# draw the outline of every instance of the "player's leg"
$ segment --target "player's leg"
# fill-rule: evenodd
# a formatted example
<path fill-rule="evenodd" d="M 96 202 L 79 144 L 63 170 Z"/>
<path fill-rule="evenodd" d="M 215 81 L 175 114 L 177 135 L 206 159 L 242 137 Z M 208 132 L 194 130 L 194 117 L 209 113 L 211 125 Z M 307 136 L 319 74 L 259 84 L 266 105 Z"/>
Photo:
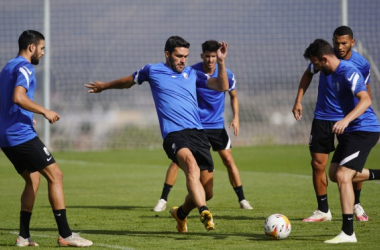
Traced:
<path fill-rule="evenodd" d="M 25 180 L 25 186 L 21 198 L 20 224 L 20 229 L 19 236 L 16 240 L 16 245 L 19 246 L 39 246 L 30 236 L 30 228 L 29 230 L 31 216 L 35 201 L 40 182 L 40 176 L 39 172 L 30 173 L 26 170 L 21 173 L 22 178 Z"/>
<path fill-rule="evenodd" d="M 200 169 L 191 151 L 187 148 L 183 148 L 178 151 L 177 156 L 179 165 L 185 174 L 187 190 L 192 200 L 197 208 L 201 208 L 202 206 L 206 206 L 206 202 L 205 191 L 200 180 Z M 189 213 L 191 211 L 185 211 Z"/>
<path fill-rule="evenodd" d="M 181 148 L 177 153 L 177 157 L 180 168 L 184 171 L 185 175 L 188 194 L 186 195 L 184 203 L 179 207 L 172 207 L 169 212 L 172 216 L 177 222 L 177 227 L 178 232 L 183 233 L 187 232 L 187 217 L 190 212 L 195 208 L 206 207 L 206 203 L 205 192 L 203 187 L 200 181 L 200 170 L 192 153 L 188 148 Z"/>
<path fill-rule="evenodd" d="M 366 169 L 363 169 L 362 173 L 357 173 L 357 174 L 353 180 L 353 186 L 355 198 L 354 208 L 354 212 L 355 216 L 358 221 L 367 221 L 370 219 L 369 218 L 365 211 L 363 207 L 361 206 L 359 196 L 360 198 L 361 187 L 363 182 L 362 182 L 363 180 L 367 180 L 369 174 L 366 171 Z M 330 181 L 337 182 L 337 180 L 336 175 L 339 168 L 338 167 L 338 163 L 330 163 L 329 174 Z M 358 182 L 355 182 L 358 180 L 362 180 L 362 181 Z"/>
<path fill-rule="evenodd" d="M 76 233 L 72 232 L 69 226 L 66 215 L 66 210 L 64 197 L 63 184 L 63 173 L 55 162 L 40 170 L 40 172 L 46 179 L 48 183 L 48 191 L 49 201 L 53 210 L 53 213 L 58 227 L 59 235 L 57 242 L 59 246 L 66 246 L 79 247 L 90 246 L 94 243 L 81 237 Z"/>
<path fill-rule="evenodd" d="M 20 247 L 31 246 L 39 246 L 30 236 L 30 222 L 35 201 L 40 181 L 40 176 L 38 172 L 34 168 L 30 168 L 30 157 L 25 152 L 34 151 L 30 149 L 32 148 L 29 141 L 13 147 L 3 147 L 2 150 L 3 152 L 11 162 L 20 176 L 24 179 L 25 183 L 24 189 L 21 198 L 21 207 L 19 221 L 20 222 L 19 235 L 15 242 L 15 245 Z"/>
<path fill-rule="evenodd" d="M 354 214 L 357 220 L 360 221 L 368 221 L 369 219 L 369 218 L 361 204 L 360 199 L 361 192 L 362 188 L 363 182 L 355 182 L 354 184 L 353 182 L 354 196 L 355 194 L 354 210 Z"/>
<path fill-rule="evenodd" d="M 249 203 L 245 198 L 244 192 L 240 176 L 240 173 L 234 161 L 232 154 L 232 150 L 230 147 L 229 149 L 219 150 L 218 152 L 221 158 L 223 163 L 227 169 L 229 178 L 229 180 L 238 198 L 238 201 L 242 209 L 253 209 L 251 205 Z"/>
<path fill-rule="evenodd" d="M 312 158 L 311 162 L 313 181 L 313 186 L 315 191 L 317 202 L 318 207 L 311 216 L 302 221 L 307 222 L 330 221 L 332 218 L 331 213 L 329 209 L 328 202 L 327 191 L 328 181 L 326 173 L 326 167 L 328 163 L 329 153 L 335 150 L 334 141 L 334 135 L 332 132 L 332 127 L 335 122 L 314 119 L 312 125 L 311 133 L 310 135 L 309 150 Z"/>
<path fill-rule="evenodd" d="M 213 171 L 206 170 L 202 170 L 201 173 L 201 177 L 200 179 L 205 191 L 207 201 L 210 200 L 213 196 L 213 178 L 214 174 Z M 200 218 L 201 222 L 205 225 L 206 230 L 213 230 L 215 226 L 214 227 L 213 217 L 210 211 L 208 210 L 202 210 L 200 214 Z"/>
<path fill-rule="evenodd" d="M 166 173 L 166 177 L 161 195 L 161 196 L 157 203 L 153 209 L 156 212 L 165 211 L 169 193 L 174 185 L 176 181 L 178 174 L 178 172 L 179 168 L 177 164 L 173 162 L 172 161 Z"/>
<path fill-rule="evenodd" d="M 356 171 L 352 169 L 343 166 L 339 166 L 336 174 L 336 178 L 340 196 L 342 215 L 343 221 L 342 230 L 340 234 L 334 238 L 330 240 L 325 241 L 325 243 L 336 243 L 353 242 L 357 242 L 356 236 L 354 232 L 353 225 L 353 214 L 354 200 L 355 198 L 353 189 L 352 180 L 356 173 Z"/>
<path fill-rule="evenodd" d="M 342 135 L 336 150 L 332 159 L 332 163 L 334 163 L 334 170 L 330 172 L 330 177 L 334 177 L 337 182 L 340 194 L 343 220 L 342 232 L 334 238 L 324 242 L 327 243 L 332 243 L 355 242 L 357 241 L 353 228 L 353 217 L 355 197 L 352 182 L 362 181 L 376 178 L 376 173 L 380 174 L 380 170 L 368 170 L 363 168 L 367 158 L 371 150 L 376 144 L 379 138 L 379 133 L 371 132 L 355 131 L 345 133 Z M 339 162 L 339 166 L 336 170 L 336 163 Z"/>
<path fill-rule="evenodd" d="M 213 151 L 218 151 L 224 165 L 227 169 L 229 179 L 230 183 L 234 190 L 238 198 L 239 205 L 243 209 L 253 209 L 249 203 L 245 198 L 242 184 L 239 171 L 236 165 L 232 156 L 232 150 L 231 141 L 229 136 L 225 128 L 222 129 L 209 129 L 205 130 L 208 140 L 212 147 Z"/>
<path fill-rule="evenodd" d="M 156 205 L 155 207 L 154 205 L 153 211 L 157 212 L 161 212 L 166 210 L 166 204 L 168 200 L 168 196 L 177 179 L 179 167 L 178 166 L 175 162 L 171 162 L 170 166 L 166 172 L 166 176 L 164 184 L 164 186 L 162 189 L 161 196 Z"/>

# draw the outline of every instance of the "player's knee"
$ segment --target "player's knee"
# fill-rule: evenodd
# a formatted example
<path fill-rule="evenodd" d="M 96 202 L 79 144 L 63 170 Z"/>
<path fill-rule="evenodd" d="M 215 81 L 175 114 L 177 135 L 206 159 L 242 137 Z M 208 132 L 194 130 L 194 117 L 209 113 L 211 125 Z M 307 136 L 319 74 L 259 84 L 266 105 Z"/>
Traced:
<path fill-rule="evenodd" d="M 352 178 L 347 174 L 343 171 L 338 170 L 336 174 L 336 181 L 338 184 L 342 184 L 350 182 L 352 182 Z"/>
<path fill-rule="evenodd" d="M 324 162 L 318 161 L 317 159 L 313 159 L 311 162 L 311 167 L 312 165 L 313 172 L 324 172 L 326 168 L 326 164 L 325 166 Z"/>

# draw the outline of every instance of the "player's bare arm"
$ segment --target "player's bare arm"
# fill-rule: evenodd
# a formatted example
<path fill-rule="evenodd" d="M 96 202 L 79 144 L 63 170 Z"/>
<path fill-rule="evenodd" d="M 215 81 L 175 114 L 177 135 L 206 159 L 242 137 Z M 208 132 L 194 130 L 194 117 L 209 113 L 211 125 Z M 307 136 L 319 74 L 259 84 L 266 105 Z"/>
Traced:
<path fill-rule="evenodd" d="M 303 97 L 307 90 L 312 80 L 313 76 L 313 74 L 308 70 L 310 69 L 306 69 L 306 70 L 301 78 L 298 90 L 297 97 L 296 97 L 292 112 L 296 120 L 299 121 L 302 119 L 302 112 L 303 110 L 301 102 L 302 102 Z"/>
<path fill-rule="evenodd" d="M 220 42 L 220 46 L 217 52 L 218 75 L 218 77 L 216 78 L 210 78 L 207 82 L 208 87 L 211 89 L 223 92 L 223 91 L 227 91 L 229 86 L 227 74 L 225 66 L 225 58 L 227 57 L 228 45 L 228 44 L 224 42 Z"/>
<path fill-rule="evenodd" d="M 239 104 L 236 89 L 233 90 L 229 92 L 230 96 L 230 104 L 232 109 L 233 115 L 233 119 L 230 124 L 229 128 L 229 130 L 232 126 L 234 130 L 234 135 L 237 136 L 239 135 Z"/>
<path fill-rule="evenodd" d="M 53 111 L 45 109 L 45 108 L 35 103 L 31 100 L 30 100 L 26 94 L 26 90 L 24 87 L 20 86 L 16 86 L 14 90 L 13 97 L 13 102 L 22 108 L 37 114 L 41 114 L 52 124 L 59 120 L 60 118 L 59 114 Z"/>
<path fill-rule="evenodd" d="M 367 91 L 362 91 L 358 93 L 357 92 L 356 97 L 359 101 L 358 103 L 352 111 L 346 115 L 344 119 L 341 120 L 336 122 L 333 127 L 333 133 L 338 134 L 343 134 L 343 133 L 345 129 L 349 124 L 352 121 L 364 113 L 365 111 L 372 103 L 371 99 Z"/>
<path fill-rule="evenodd" d="M 366 86 L 369 97 L 372 99 L 371 88 L 369 83 L 367 83 Z"/>
<path fill-rule="evenodd" d="M 125 77 L 112 81 L 104 83 L 104 82 L 99 81 L 91 82 L 87 84 L 83 85 L 87 88 L 89 88 L 88 93 L 99 93 L 103 91 L 103 90 L 112 89 L 119 89 L 128 88 L 132 87 L 135 83 L 132 75 Z"/>

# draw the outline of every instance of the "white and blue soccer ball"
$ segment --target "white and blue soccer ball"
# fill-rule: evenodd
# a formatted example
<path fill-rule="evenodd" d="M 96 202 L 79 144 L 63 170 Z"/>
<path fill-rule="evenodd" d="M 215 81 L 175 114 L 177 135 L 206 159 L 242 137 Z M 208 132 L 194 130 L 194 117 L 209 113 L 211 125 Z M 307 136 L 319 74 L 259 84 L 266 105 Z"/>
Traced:
<path fill-rule="evenodd" d="M 287 238 L 290 234 L 291 230 L 291 224 L 288 218 L 285 216 L 281 214 L 271 214 L 266 220 L 264 224 L 264 230 L 266 235 L 271 237 L 271 239 L 283 239 Z"/>

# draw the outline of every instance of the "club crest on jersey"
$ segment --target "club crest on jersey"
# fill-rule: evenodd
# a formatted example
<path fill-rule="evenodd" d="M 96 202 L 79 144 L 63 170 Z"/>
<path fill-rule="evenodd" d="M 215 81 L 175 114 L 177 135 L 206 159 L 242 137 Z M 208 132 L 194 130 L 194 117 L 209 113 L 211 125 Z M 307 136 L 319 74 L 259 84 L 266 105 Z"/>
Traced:
<path fill-rule="evenodd" d="M 186 79 L 190 78 L 189 77 L 187 73 L 185 72 L 183 73 L 182 74 L 185 79 Z"/>
<path fill-rule="evenodd" d="M 49 150 L 45 147 L 43 149 L 46 155 L 49 156 L 50 156 L 50 154 Z"/>

